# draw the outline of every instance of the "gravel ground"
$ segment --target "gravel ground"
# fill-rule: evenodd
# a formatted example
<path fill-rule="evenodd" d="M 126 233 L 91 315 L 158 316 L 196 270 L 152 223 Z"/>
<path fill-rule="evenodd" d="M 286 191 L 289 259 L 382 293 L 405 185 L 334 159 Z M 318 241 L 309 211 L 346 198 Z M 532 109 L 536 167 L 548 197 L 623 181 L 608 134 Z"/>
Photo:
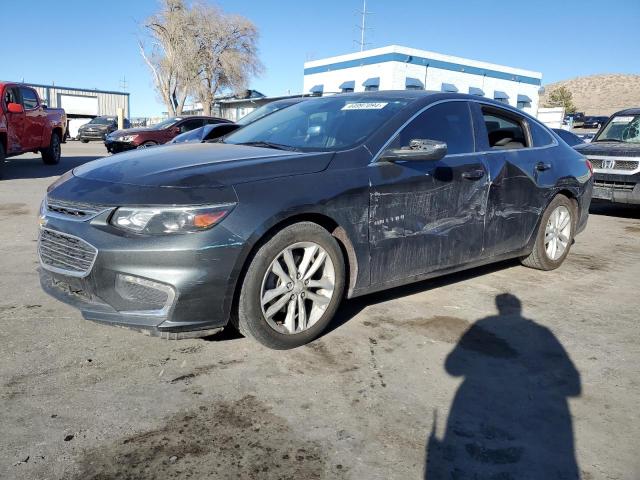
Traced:
<path fill-rule="evenodd" d="M 640 210 L 595 206 L 587 230 L 579 236 L 565 265 L 553 272 L 539 272 L 506 262 L 345 302 L 328 333 L 314 343 L 292 351 L 271 351 L 227 331 L 207 339 L 168 341 L 85 321 L 76 311 L 46 296 L 38 287 L 36 248 L 38 206 L 48 184 L 64 171 L 105 153 L 101 145 L 64 144 L 61 166 L 45 167 L 34 154 L 10 160 L 0 193 L 0 478 L 28 479 L 279 478 L 288 479 L 418 479 L 438 470 L 438 457 L 460 465 L 456 478 L 474 478 L 474 464 L 507 478 L 535 478 L 536 464 L 558 465 L 557 479 L 576 466 L 583 479 L 640 479 L 640 418 L 640 351 L 637 283 L 640 272 Z M 498 447 L 516 442 L 517 448 Z"/>

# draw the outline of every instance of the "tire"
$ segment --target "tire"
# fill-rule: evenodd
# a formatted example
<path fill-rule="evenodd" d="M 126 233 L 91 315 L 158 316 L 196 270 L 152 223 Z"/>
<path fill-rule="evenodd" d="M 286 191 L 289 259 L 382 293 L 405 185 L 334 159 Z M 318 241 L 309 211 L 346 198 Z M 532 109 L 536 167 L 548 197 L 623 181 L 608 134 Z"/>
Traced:
<path fill-rule="evenodd" d="M 4 168 L 5 164 L 5 154 L 4 147 L 2 143 L 0 143 L 0 179 L 4 178 L 3 177 Z"/>
<path fill-rule="evenodd" d="M 49 147 L 42 150 L 42 159 L 45 164 L 50 165 L 56 165 L 60 162 L 61 154 L 60 138 L 58 133 L 54 132 L 51 136 L 50 143 Z"/>
<path fill-rule="evenodd" d="M 271 349 L 290 349 L 309 343 L 320 335 L 336 313 L 344 292 L 345 267 L 342 252 L 336 240 L 327 230 L 312 222 L 300 222 L 284 228 L 259 247 L 251 261 L 242 282 L 236 314 L 231 321 L 243 335 L 251 338 Z M 289 251 L 296 268 L 300 267 L 303 274 L 289 283 L 273 272 L 278 262 L 285 277 L 291 278 L 292 271 L 285 262 L 285 250 Z M 285 292 L 264 305 L 262 301 L 265 297 L 264 292 L 271 292 L 282 288 Z M 304 259 L 307 251 L 315 252 L 304 269 Z M 322 266 L 313 271 L 316 262 Z M 276 304 L 285 301 L 279 310 Z M 319 261 L 324 251 L 325 261 Z M 274 307 L 277 313 L 268 314 Z M 333 293 L 329 289 L 333 279 Z M 306 286 L 320 283 L 324 286 Z M 292 316 L 288 314 L 293 307 Z M 299 315 L 304 309 L 304 315 Z"/>
<path fill-rule="evenodd" d="M 157 143 L 152 141 L 147 141 L 136 147 L 139 149 L 147 148 L 157 146 Z"/>
<path fill-rule="evenodd" d="M 528 267 L 546 271 L 558 268 L 566 258 L 573 242 L 577 220 L 577 213 L 575 203 L 562 194 L 558 194 L 551 202 L 543 214 L 531 254 L 521 259 L 521 263 Z M 565 227 L 564 215 L 568 213 L 569 217 Z M 545 239 L 549 234 L 551 241 L 546 245 Z M 553 249 L 554 238 L 557 238 L 556 250 Z"/>
<path fill-rule="evenodd" d="M 89 140 L 85 139 L 80 139 L 81 143 L 89 143 Z"/>

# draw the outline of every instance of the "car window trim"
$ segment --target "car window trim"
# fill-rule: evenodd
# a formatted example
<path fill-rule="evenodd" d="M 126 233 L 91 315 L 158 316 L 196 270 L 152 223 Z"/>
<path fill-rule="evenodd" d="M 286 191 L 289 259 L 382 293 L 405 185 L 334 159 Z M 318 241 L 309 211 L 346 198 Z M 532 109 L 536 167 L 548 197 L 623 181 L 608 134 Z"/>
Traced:
<path fill-rule="evenodd" d="M 509 106 L 501 107 L 503 106 L 498 106 L 480 99 L 470 99 L 469 101 L 477 104 L 504 110 L 510 113 L 521 116 L 526 123 L 527 121 L 525 132 L 531 138 L 531 134 L 528 127 L 528 122 L 532 119 L 540 124 L 544 128 L 551 132 L 552 143 L 548 145 L 537 147 L 529 147 L 522 149 L 511 149 L 489 150 L 477 152 L 477 153 L 488 154 L 498 154 L 513 151 L 537 151 L 555 147 L 559 145 L 556 134 L 541 122 L 534 118 Z"/>

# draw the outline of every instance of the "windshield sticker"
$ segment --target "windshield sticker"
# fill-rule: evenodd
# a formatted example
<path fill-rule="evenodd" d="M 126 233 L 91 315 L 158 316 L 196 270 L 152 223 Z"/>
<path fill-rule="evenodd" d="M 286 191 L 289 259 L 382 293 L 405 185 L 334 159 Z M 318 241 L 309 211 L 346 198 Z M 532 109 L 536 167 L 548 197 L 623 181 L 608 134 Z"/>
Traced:
<path fill-rule="evenodd" d="M 612 123 L 628 123 L 634 120 L 634 116 L 617 116 L 612 119 Z"/>
<path fill-rule="evenodd" d="M 348 103 L 340 109 L 343 110 L 376 110 L 383 109 L 389 102 L 377 102 L 375 103 L 371 102 L 368 103 Z"/>

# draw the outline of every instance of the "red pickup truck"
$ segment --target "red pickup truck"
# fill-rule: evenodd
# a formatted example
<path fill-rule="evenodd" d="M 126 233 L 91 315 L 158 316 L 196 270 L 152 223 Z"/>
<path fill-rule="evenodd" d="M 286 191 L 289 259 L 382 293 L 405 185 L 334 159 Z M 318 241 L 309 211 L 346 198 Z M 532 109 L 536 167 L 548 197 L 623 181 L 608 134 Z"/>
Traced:
<path fill-rule="evenodd" d="M 25 85 L 8 83 L 0 83 L 0 179 L 6 158 L 28 152 L 41 152 L 43 163 L 51 165 L 59 163 L 61 154 L 60 144 L 64 142 L 67 122 L 65 110 L 49 108 L 42 103 L 36 90 Z"/>

